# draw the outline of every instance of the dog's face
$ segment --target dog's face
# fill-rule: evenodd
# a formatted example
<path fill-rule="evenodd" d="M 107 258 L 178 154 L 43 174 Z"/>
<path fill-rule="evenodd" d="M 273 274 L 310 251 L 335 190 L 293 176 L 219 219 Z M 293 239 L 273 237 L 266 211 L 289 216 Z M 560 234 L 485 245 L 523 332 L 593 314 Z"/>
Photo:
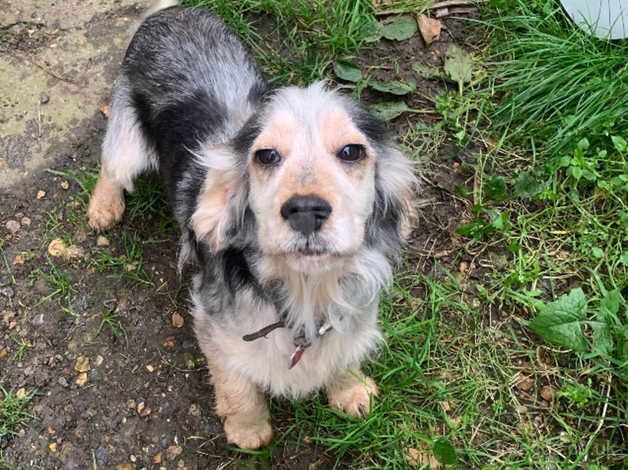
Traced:
<path fill-rule="evenodd" d="M 404 205 L 408 204 L 414 177 L 410 164 L 390 141 L 381 125 L 354 102 L 317 84 L 307 88 L 286 88 L 273 95 L 249 121 L 237 137 L 233 145 L 238 168 L 224 172 L 222 186 L 213 182 L 216 178 L 210 169 L 204 197 L 199 197 L 199 206 L 193 218 L 193 226 L 205 225 L 206 229 L 199 231 L 222 237 L 212 226 L 219 226 L 223 221 L 204 221 L 197 215 L 209 207 L 223 207 L 224 213 L 243 214 L 246 206 L 254 214 L 257 244 L 263 255 L 283 259 L 292 270 L 311 273 L 325 271 L 358 252 L 366 244 L 379 242 L 372 237 L 383 237 L 387 229 L 399 237 Z M 217 246 L 229 240 L 213 238 Z"/>
<path fill-rule="evenodd" d="M 341 101 L 330 99 L 317 101 L 314 96 L 301 89 L 290 89 L 278 99 L 272 102 L 264 114 L 259 134 L 253 142 L 247 156 L 247 169 L 250 184 L 249 203 L 257 223 L 258 244 L 265 255 L 283 257 L 292 268 L 299 271 L 319 270 L 329 266 L 335 259 L 351 256 L 363 245 L 367 220 L 372 212 L 375 196 L 375 154 L 366 136 L 359 130 Z"/>

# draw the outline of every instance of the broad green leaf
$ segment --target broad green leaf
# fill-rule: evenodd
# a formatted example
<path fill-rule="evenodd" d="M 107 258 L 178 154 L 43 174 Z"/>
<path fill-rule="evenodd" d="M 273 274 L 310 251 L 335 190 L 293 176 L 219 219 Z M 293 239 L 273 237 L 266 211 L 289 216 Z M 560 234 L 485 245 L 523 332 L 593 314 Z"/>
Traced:
<path fill-rule="evenodd" d="M 417 22 L 413 16 L 403 15 L 395 18 L 391 21 L 382 25 L 382 36 L 387 39 L 392 40 L 401 41 L 409 39 L 417 32 L 418 28 Z"/>
<path fill-rule="evenodd" d="M 628 144 L 625 139 L 620 136 L 611 136 L 611 139 L 615 147 L 620 153 L 624 153 L 628 152 Z"/>
<path fill-rule="evenodd" d="M 368 31 L 366 32 L 366 36 L 364 39 L 365 42 L 370 43 L 377 42 L 382 38 L 383 32 L 383 26 L 379 21 L 375 21 L 371 23 Z"/>
<path fill-rule="evenodd" d="M 354 64 L 348 61 L 340 60 L 335 62 L 333 66 L 334 72 L 338 78 L 346 81 L 353 82 L 359 82 L 362 78 L 362 73 L 358 67 Z"/>
<path fill-rule="evenodd" d="M 462 48 L 454 44 L 450 44 L 447 49 L 445 54 L 444 71 L 451 80 L 459 84 L 460 91 L 464 83 L 470 82 L 472 78 L 473 64 L 472 56 Z"/>
<path fill-rule="evenodd" d="M 435 66 L 418 61 L 413 64 L 412 67 L 413 71 L 422 78 L 430 80 L 435 79 L 444 78 L 444 72 L 439 68 Z"/>
<path fill-rule="evenodd" d="M 536 196 L 542 192 L 545 188 L 545 183 L 538 180 L 528 172 L 521 172 L 517 177 L 514 182 L 514 191 L 517 196 L 523 198 L 532 198 Z"/>
<path fill-rule="evenodd" d="M 624 300 L 623 297 L 618 289 L 607 292 L 603 298 L 601 299 L 599 316 L 600 320 L 610 324 L 611 319 L 616 316 L 619 311 L 620 306 L 624 304 Z"/>
<path fill-rule="evenodd" d="M 582 331 L 582 325 L 586 316 L 587 310 L 587 302 L 584 293 L 581 288 L 575 288 L 570 293 L 562 296 L 556 301 L 546 304 L 535 318 L 529 322 L 529 326 L 532 330 L 546 341 L 562 347 L 566 347 L 578 352 L 584 352 L 589 348 L 585 337 Z"/>
<path fill-rule="evenodd" d="M 587 322 L 594 332 L 593 347 L 593 353 L 606 357 L 611 357 L 614 347 L 614 345 L 609 325 L 603 322 L 593 321 Z"/>
<path fill-rule="evenodd" d="M 385 102 L 372 105 L 369 108 L 373 115 L 379 119 L 384 121 L 388 121 L 392 120 L 411 110 L 404 101 L 396 101 L 394 102 Z"/>
<path fill-rule="evenodd" d="M 577 144 L 577 149 L 584 151 L 588 150 L 590 146 L 590 143 L 588 139 L 586 138 L 582 138 Z"/>
<path fill-rule="evenodd" d="M 409 80 L 394 80 L 392 81 L 383 82 L 379 81 L 368 81 L 368 86 L 380 92 L 392 94 L 399 96 L 405 95 L 415 90 L 416 88 L 416 82 Z"/>
<path fill-rule="evenodd" d="M 451 444 L 448 439 L 444 438 L 439 438 L 434 444 L 433 449 L 433 453 L 435 458 L 441 463 L 447 465 L 455 465 L 458 461 L 455 449 Z"/>

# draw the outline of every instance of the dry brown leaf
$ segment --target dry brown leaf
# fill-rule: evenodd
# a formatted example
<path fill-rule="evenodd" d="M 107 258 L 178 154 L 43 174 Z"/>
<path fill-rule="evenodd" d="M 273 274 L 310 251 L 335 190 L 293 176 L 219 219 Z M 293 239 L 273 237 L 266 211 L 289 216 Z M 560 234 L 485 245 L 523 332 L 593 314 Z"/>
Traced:
<path fill-rule="evenodd" d="M 175 328 L 179 328 L 183 327 L 184 323 L 184 318 L 178 313 L 176 312 L 172 314 L 171 320 L 172 324 Z"/>
<path fill-rule="evenodd" d="M 415 448 L 407 448 L 404 452 L 406 458 L 409 465 L 413 467 L 419 467 L 425 465 L 432 469 L 436 469 L 440 468 L 440 464 L 433 455 Z"/>
<path fill-rule="evenodd" d="M 105 118 L 108 118 L 110 114 L 110 107 L 109 103 L 105 102 L 99 106 L 99 110 Z"/>
<path fill-rule="evenodd" d="M 426 45 L 429 45 L 440 38 L 441 28 L 442 30 L 442 24 L 440 20 L 431 18 L 424 14 L 422 14 L 417 17 L 417 20 L 420 32 Z"/>
<path fill-rule="evenodd" d="M 78 372 L 88 372 L 90 369 L 90 361 L 88 357 L 84 356 L 78 356 L 75 362 L 74 369 Z"/>
<path fill-rule="evenodd" d="M 546 385 L 541 388 L 540 393 L 540 394 L 544 401 L 551 402 L 554 394 L 554 390 L 553 387 Z"/>

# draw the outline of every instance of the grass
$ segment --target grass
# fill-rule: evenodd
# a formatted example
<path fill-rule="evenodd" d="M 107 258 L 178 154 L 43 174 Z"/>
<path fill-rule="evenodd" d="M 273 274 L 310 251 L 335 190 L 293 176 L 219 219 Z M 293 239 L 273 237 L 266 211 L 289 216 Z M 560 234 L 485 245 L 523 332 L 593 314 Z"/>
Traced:
<path fill-rule="evenodd" d="M 19 398 L 16 393 L 11 390 L 8 391 L 4 388 L 0 386 L 0 452 L 5 446 L 12 437 L 16 436 L 21 426 L 27 423 L 33 417 L 25 410 L 32 398 L 32 393 Z M 3 455 L 0 453 L 0 457 Z"/>
<path fill-rule="evenodd" d="M 549 468 L 610 467 L 624 462 L 626 351 L 627 338 L 625 304 L 619 292 L 626 286 L 626 212 L 628 113 L 626 43 L 595 40 L 571 26 L 554 0 L 494 0 L 483 5 L 480 27 L 487 33 L 483 69 L 469 86 L 433 97 L 434 108 L 443 118 L 430 127 L 412 115 L 401 139 L 410 154 L 424 163 L 424 179 L 441 172 L 437 158 L 447 143 L 464 152 L 473 147 L 474 163 L 462 163 L 460 172 L 469 176 L 455 197 L 469 199 L 470 219 L 459 227 L 459 236 L 483 268 L 474 282 L 460 283 L 454 275 L 432 276 L 416 273 L 399 278 L 393 296 L 381 305 L 386 346 L 367 369 L 383 389 L 372 414 L 363 421 L 353 421 L 330 410 L 323 399 L 289 404 L 274 403 L 275 413 L 284 416 L 283 435 L 274 446 L 305 439 L 317 441 L 336 462 L 359 468 L 407 468 L 409 463 L 435 465 L 434 456 L 444 459 L 443 446 L 453 446 L 457 461 L 465 467 Z M 332 62 L 347 55 L 358 55 L 373 21 L 370 6 L 353 18 L 364 23 L 364 35 L 351 42 L 337 39 L 338 24 L 347 21 L 325 2 L 247 2 L 235 6 L 213 1 L 209 7 L 243 35 L 264 67 L 278 82 L 305 83 L 325 76 Z M 577 318 L 570 325 L 556 324 L 543 330 L 533 318 L 558 322 L 560 309 L 579 288 L 584 299 L 574 311 Z M 393 2 L 388 8 L 404 12 L 423 10 L 427 2 Z M 268 33 L 260 17 L 273 16 L 283 41 Z M 567 328 L 576 344 L 556 335 L 552 328 Z M 456 270 L 451 264 L 440 271 Z"/>

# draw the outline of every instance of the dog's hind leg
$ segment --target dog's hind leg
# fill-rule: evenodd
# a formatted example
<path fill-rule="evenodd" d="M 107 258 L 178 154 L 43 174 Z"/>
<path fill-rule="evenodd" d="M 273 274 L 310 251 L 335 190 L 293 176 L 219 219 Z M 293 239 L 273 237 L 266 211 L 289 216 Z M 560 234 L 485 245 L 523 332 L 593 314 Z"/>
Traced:
<path fill-rule="evenodd" d="M 265 446 L 271 441 L 273 434 L 268 406 L 264 394 L 257 386 L 237 373 L 228 372 L 210 363 L 211 380 L 215 388 L 216 410 L 217 414 L 223 421 L 223 425 L 227 441 L 236 445 L 241 448 L 253 450 Z"/>
<path fill-rule="evenodd" d="M 147 143 L 134 108 L 129 97 L 129 89 L 124 82 L 124 77 L 120 77 L 115 87 L 112 99 L 110 116 L 104 141 L 102 146 L 101 171 L 97 183 L 91 196 L 88 211 L 88 223 L 95 230 L 104 230 L 121 219 L 125 208 L 124 191 L 133 192 L 133 180 L 141 173 L 146 170 L 157 166 L 156 159 L 154 152 Z"/>
<path fill-rule="evenodd" d="M 374 381 L 356 369 L 335 375 L 326 387 L 326 392 L 330 406 L 337 410 L 345 412 L 356 417 L 363 417 L 370 411 L 371 399 L 378 396 L 378 389 Z"/>

